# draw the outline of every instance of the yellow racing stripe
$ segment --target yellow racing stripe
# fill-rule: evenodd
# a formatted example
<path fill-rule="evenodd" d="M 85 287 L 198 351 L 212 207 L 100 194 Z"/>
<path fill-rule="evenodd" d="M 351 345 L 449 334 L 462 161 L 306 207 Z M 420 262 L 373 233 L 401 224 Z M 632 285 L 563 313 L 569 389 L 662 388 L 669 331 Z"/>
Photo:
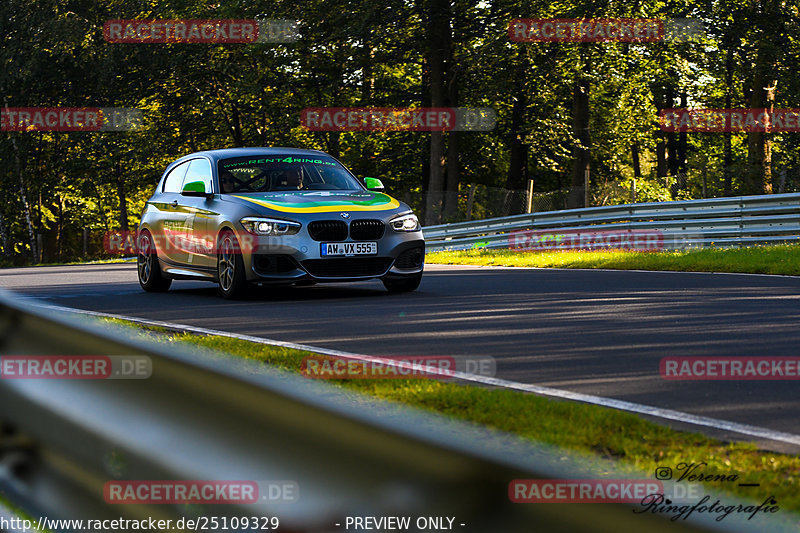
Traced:
<path fill-rule="evenodd" d="M 255 199 L 237 195 L 233 195 L 234 197 L 248 201 L 280 212 L 303 213 L 318 213 L 348 211 L 376 211 L 391 210 L 399 207 L 399 202 L 395 199 L 387 195 L 385 195 L 390 201 L 386 203 L 378 205 L 368 205 L 346 204 L 335 205 L 325 204 L 314 205 L 307 207 L 292 207 L 284 204 Z"/>

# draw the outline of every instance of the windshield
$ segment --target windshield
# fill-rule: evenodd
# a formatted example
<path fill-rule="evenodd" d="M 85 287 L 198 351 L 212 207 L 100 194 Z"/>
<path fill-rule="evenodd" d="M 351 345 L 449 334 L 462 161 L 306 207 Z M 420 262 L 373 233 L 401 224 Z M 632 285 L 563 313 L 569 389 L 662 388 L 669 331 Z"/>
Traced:
<path fill-rule="evenodd" d="M 330 157 L 318 156 L 281 155 L 271 156 L 249 156 L 225 159 L 218 161 L 219 189 L 222 194 L 300 190 L 365 190 L 356 178 L 339 163 Z"/>

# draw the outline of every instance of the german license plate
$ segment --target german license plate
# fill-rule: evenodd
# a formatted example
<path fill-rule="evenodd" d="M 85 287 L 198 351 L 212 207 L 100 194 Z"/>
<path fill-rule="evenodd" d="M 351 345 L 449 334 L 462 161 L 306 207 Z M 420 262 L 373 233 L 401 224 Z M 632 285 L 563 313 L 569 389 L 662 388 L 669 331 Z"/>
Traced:
<path fill-rule="evenodd" d="M 377 255 L 377 242 L 343 242 L 341 243 L 321 243 L 321 256 L 344 256 L 367 255 Z"/>

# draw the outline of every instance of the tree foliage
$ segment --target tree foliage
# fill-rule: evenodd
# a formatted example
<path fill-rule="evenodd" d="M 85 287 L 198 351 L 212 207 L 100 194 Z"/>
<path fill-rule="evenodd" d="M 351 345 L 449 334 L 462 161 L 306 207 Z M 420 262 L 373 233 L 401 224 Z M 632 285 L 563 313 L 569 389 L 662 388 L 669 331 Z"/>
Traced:
<path fill-rule="evenodd" d="M 143 128 L 128 132 L 3 132 L 0 136 L 0 251 L 6 262 L 73 259 L 81 255 L 85 227 L 96 241 L 101 231 L 135 228 L 143 205 L 168 162 L 193 151 L 234 146 L 295 146 L 327 150 L 360 176 L 380 176 L 392 193 L 423 211 L 428 224 L 452 219 L 458 206 L 457 191 L 470 184 L 518 190 L 533 180 L 537 194 L 579 186 L 588 170 L 593 191 L 638 189 L 639 200 L 700 197 L 704 178 L 708 195 L 780 192 L 800 189 L 800 133 L 663 133 L 658 126 L 658 109 L 670 107 L 800 107 L 800 77 L 794 67 L 800 58 L 800 9 L 796 0 L 616 1 L 468 0 L 312 0 L 299 4 L 282 0 L 6 0 L 0 4 L 0 88 L 4 107 L 123 107 L 143 110 Z M 422 107 L 434 104 L 455 107 L 489 107 L 497 112 L 496 129 L 486 132 L 311 132 L 300 127 L 299 114 L 306 107 Z M 301 38 L 293 43 L 217 44 L 112 44 L 104 40 L 102 29 L 107 19 L 291 19 L 299 21 Z M 630 17 L 701 20 L 705 29 L 704 37 L 687 42 L 625 43 L 519 43 L 508 39 L 508 22 L 514 18 L 593 18 Z M 593 195 L 596 202 L 630 202 L 626 193 Z"/>

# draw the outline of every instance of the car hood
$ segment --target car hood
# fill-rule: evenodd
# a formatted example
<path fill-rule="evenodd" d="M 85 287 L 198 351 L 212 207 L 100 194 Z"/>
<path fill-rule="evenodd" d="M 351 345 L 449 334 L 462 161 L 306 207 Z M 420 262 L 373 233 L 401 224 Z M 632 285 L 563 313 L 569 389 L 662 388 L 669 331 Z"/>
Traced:
<path fill-rule="evenodd" d="M 386 213 L 408 207 L 397 200 L 385 194 L 371 191 L 283 191 L 279 192 L 230 194 L 224 195 L 225 200 L 233 201 L 251 207 L 259 206 L 274 212 L 291 213 L 322 213 L 347 211 L 351 212 L 366 211 L 372 212 L 381 211 Z"/>

